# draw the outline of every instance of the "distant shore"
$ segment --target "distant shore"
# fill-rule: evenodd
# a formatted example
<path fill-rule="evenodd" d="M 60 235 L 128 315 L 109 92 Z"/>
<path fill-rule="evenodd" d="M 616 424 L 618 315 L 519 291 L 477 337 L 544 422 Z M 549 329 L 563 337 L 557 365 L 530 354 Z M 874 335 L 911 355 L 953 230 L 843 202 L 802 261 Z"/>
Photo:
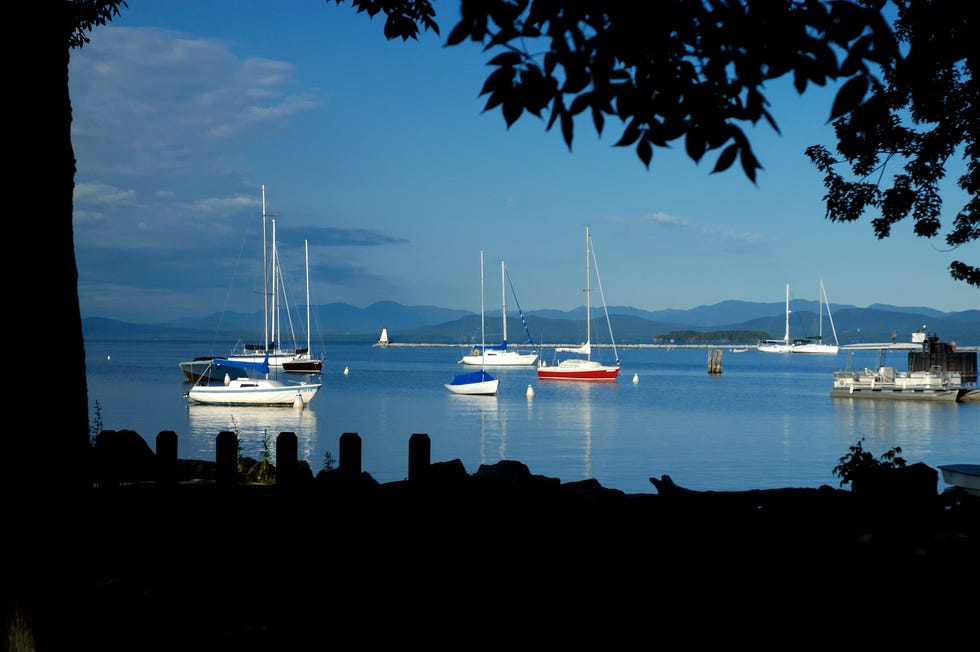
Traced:
<path fill-rule="evenodd" d="M 616 349 L 663 349 L 667 350 L 678 349 L 730 349 L 735 348 L 749 350 L 757 350 L 757 345 L 750 345 L 734 343 L 692 344 L 647 344 L 629 343 L 629 344 L 616 344 Z M 374 344 L 374 348 L 479 348 L 479 344 L 423 343 L 396 342 L 384 345 Z M 568 343 L 550 343 L 533 346 L 524 344 L 508 344 L 508 348 L 521 349 L 546 349 L 581 346 L 581 343 L 572 344 Z M 957 351 L 968 352 L 980 351 L 980 346 L 957 346 Z M 609 344 L 591 344 L 592 348 L 603 349 L 615 348 Z"/>

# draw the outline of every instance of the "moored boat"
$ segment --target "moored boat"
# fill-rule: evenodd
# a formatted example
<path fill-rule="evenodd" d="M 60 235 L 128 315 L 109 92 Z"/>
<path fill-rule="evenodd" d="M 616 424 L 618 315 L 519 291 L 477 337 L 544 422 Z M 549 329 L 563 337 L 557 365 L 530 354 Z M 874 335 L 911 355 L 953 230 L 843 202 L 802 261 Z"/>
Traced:
<path fill-rule="evenodd" d="M 957 352 L 954 346 L 943 343 L 935 336 L 927 337 L 924 327 L 912 334 L 911 343 L 898 342 L 849 345 L 841 347 L 846 350 L 877 350 L 878 363 L 875 367 L 858 370 L 847 369 L 835 371 L 831 396 L 837 398 L 864 398 L 955 402 L 964 401 L 976 391 L 976 352 Z M 908 351 L 908 371 L 903 371 L 883 364 L 885 353 L 894 350 Z"/>
<path fill-rule="evenodd" d="M 512 348 L 508 348 L 507 328 L 506 293 L 506 272 L 503 260 L 501 263 L 502 313 L 502 340 L 499 344 L 488 346 L 484 345 L 473 349 L 472 354 L 463 356 L 459 362 L 466 365 L 474 365 L 483 367 L 514 366 L 533 366 L 538 360 L 539 355 L 537 351 L 523 353 Z M 532 347 L 535 346 L 528 331 L 528 340 Z M 522 311 L 521 316 L 523 321 L 524 317 Z"/>
<path fill-rule="evenodd" d="M 927 371 L 901 371 L 889 366 L 882 366 L 877 369 L 849 370 L 835 371 L 831 396 L 837 398 L 865 398 L 957 402 L 969 389 L 963 387 L 959 372 L 932 369 Z"/>
<path fill-rule="evenodd" d="M 980 464 L 952 464 L 948 465 L 940 465 L 939 468 L 942 474 L 944 482 L 951 485 L 962 488 L 972 495 L 980 496 Z"/>
<path fill-rule="evenodd" d="M 586 342 L 578 347 L 557 347 L 555 351 L 556 355 L 561 352 L 585 356 L 584 358 L 567 358 L 550 365 L 539 359 L 537 377 L 541 380 L 572 380 L 579 381 L 616 380 L 620 371 L 620 361 L 613 336 L 607 309 L 602 291 L 589 228 L 587 226 L 585 235 L 586 245 Z M 613 364 L 605 364 L 592 359 L 591 322 L 591 273 L 592 263 L 596 263 L 595 270 L 599 286 L 611 344 L 615 360 Z"/>
<path fill-rule="evenodd" d="M 216 360 L 211 363 L 217 369 L 219 377 L 226 370 L 237 369 L 264 375 L 263 377 L 252 377 L 247 375 L 236 378 L 226 377 L 223 383 L 208 383 L 199 379 L 186 395 L 191 401 L 204 404 L 290 406 L 301 408 L 311 402 L 323 383 L 294 383 L 268 378 L 269 368 L 267 359 L 260 363 L 225 360 Z"/>
<path fill-rule="evenodd" d="M 477 371 L 456 375 L 451 382 L 443 385 L 450 391 L 455 394 L 495 396 L 498 390 L 500 381 L 486 372 L 484 367 Z M 481 249 L 480 255 L 481 273 L 481 347 L 485 350 L 484 263 L 484 253 Z"/>
<path fill-rule="evenodd" d="M 790 312 L 789 296 L 790 287 L 788 282 L 786 288 L 785 311 L 785 330 L 783 339 L 768 339 L 759 341 L 757 347 L 757 351 L 768 353 L 787 353 L 791 352 L 793 345 L 790 339 L 790 333 L 789 326 L 791 310 Z"/>
<path fill-rule="evenodd" d="M 201 379 L 208 381 L 213 381 L 222 380 L 226 373 L 231 377 L 238 377 L 242 375 L 241 370 L 231 368 L 219 370 L 217 366 L 212 365 L 212 361 L 227 359 L 222 356 L 202 356 L 193 359 L 179 362 L 179 366 L 184 374 L 187 381 L 191 382 L 195 382 Z"/>

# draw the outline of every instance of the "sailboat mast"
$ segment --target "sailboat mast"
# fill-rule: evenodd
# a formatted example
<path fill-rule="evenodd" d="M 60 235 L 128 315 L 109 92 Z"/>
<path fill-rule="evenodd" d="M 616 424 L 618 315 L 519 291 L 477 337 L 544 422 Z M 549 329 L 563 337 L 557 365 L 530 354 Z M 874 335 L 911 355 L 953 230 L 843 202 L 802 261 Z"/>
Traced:
<path fill-rule="evenodd" d="M 309 259 L 308 250 L 308 240 L 304 240 L 306 277 L 307 319 L 307 352 L 312 360 L 311 342 L 310 301 Z"/>
<path fill-rule="evenodd" d="M 587 359 L 591 360 L 591 301 L 590 280 L 591 276 L 590 259 L 590 241 L 589 228 L 586 226 L 586 292 L 587 310 L 586 314 L 587 330 Z"/>
<path fill-rule="evenodd" d="M 823 295 L 823 289 L 822 278 L 820 281 L 820 291 L 818 294 L 818 315 L 819 319 L 818 326 L 818 340 L 822 345 L 822 315 L 824 302 Z"/>
<path fill-rule="evenodd" d="M 820 286 L 822 298 L 826 305 L 828 314 L 828 319 L 831 326 L 835 345 L 839 345 L 839 342 L 832 316 L 829 300 L 821 277 L 820 282 Z"/>
<path fill-rule="evenodd" d="M 504 262 L 502 259 L 501 264 L 501 278 L 502 300 L 502 316 L 503 326 L 502 330 L 503 342 L 505 345 L 507 341 L 507 328 L 506 305 L 505 276 L 505 269 Z"/>
<path fill-rule="evenodd" d="M 262 199 L 262 228 L 263 250 L 263 297 L 264 319 L 264 350 L 268 352 L 269 332 L 269 310 L 268 271 L 266 234 L 266 206 L 265 187 L 263 183 L 261 187 Z"/>
<path fill-rule="evenodd" d="M 787 346 L 790 342 L 790 307 L 789 309 L 790 284 L 787 282 L 786 287 L 785 316 L 785 328 L 784 341 Z"/>
<path fill-rule="evenodd" d="M 272 225 L 272 292 L 270 298 L 272 307 L 271 312 L 271 336 L 274 349 L 279 348 L 280 329 L 279 298 L 279 283 L 278 264 L 279 266 L 276 231 L 276 221 L 273 217 L 271 221 Z"/>
<path fill-rule="evenodd" d="M 485 330 L 484 313 L 485 309 L 484 300 L 484 253 L 481 249 L 480 262 L 481 260 L 481 369 L 485 368 L 486 349 L 485 348 Z"/>

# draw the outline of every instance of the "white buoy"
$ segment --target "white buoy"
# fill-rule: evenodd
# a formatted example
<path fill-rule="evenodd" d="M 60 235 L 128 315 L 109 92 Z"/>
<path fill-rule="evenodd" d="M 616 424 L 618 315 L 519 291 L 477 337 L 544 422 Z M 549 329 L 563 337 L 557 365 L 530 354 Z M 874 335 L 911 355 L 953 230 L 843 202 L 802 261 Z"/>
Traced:
<path fill-rule="evenodd" d="M 639 381 L 638 373 L 635 373 L 633 377 L 632 382 L 636 385 Z"/>
<path fill-rule="evenodd" d="M 345 376 L 349 374 L 349 368 L 345 366 L 343 373 Z"/>
<path fill-rule="evenodd" d="M 228 373 L 226 373 L 224 377 L 224 385 L 228 386 L 229 384 L 230 386 L 230 377 Z"/>
<path fill-rule="evenodd" d="M 527 399 L 528 398 L 533 398 L 535 394 L 535 393 L 532 386 L 528 385 L 526 392 Z"/>
<path fill-rule="evenodd" d="M 293 402 L 293 407 L 297 409 L 302 409 L 305 405 L 301 394 L 298 391 Z"/>
<path fill-rule="evenodd" d="M 110 360 L 111 360 L 111 354 L 107 354 L 107 361 Z"/>

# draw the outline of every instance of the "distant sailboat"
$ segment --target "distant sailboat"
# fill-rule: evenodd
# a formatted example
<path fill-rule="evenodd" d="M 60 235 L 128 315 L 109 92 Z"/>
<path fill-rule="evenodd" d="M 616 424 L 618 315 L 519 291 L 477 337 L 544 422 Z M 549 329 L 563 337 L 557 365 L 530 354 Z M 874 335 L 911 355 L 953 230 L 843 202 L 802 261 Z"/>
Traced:
<path fill-rule="evenodd" d="M 507 278 L 504 261 L 501 261 L 502 316 L 502 317 L 502 342 L 496 345 L 474 348 L 471 354 L 464 355 L 459 362 L 468 365 L 489 366 L 493 367 L 502 366 L 532 366 L 537 362 L 539 354 L 535 351 L 524 353 L 508 347 L 507 333 L 506 284 Z M 533 344 L 528 333 L 529 341 Z"/>
<path fill-rule="evenodd" d="M 791 350 L 793 353 L 816 354 L 825 354 L 834 355 L 838 353 L 839 349 L 839 343 L 836 332 L 831 313 L 829 301 L 822 279 L 820 279 L 819 289 L 820 295 L 818 299 L 819 305 L 819 333 L 817 337 L 811 338 L 806 338 L 794 342 Z M 824 343 L 823 338 L 823 307 L 826 306 L 827 316 L 830 323 L 834 339 L 834 344 Z"/>
<path fill-rule="evenodd" d="M 391 342 L 390 341 L 386 327 L 382 329 L 379 339 L 373 346 L 384 347 L 389 346 Z"/>
<path fill-rule="evenodd" d="M 476 395 L 496 395 L 500 380 L 493 377 L 482 368 L 478 371 L 456 375 L 450 383 L 443 385 L 454 394 Z M 484 289 L 484 268 L 483 251 L 481 250 L 480 258 L 481 262 L 481 347 L 485 350 Z"/>
<path fill-rule="evenodd" d="M 760 341 L 757 348 L 760 352 L 775 353 L 789 353 L 792 349 L 792 344 L 790 340 L 790 333 L 789 329 L 790 317 L 789 297 L 790 293 L 790 284 L 786 283 L 785 314 L 785 329 L 784 338 L 780 340 L 770 339 Z"/>
<path fill-rule="evenodd" d="M 592 359 L 591 324 L 591 263 L 595 261 L 590 232 L 587 226 L 586 236 L 586 341 L 582 346 L 573 348 L 557 347 L 555 353 L 564 352 L 586 356 L 582 358 L 566 358 L 551 366 L 539 362 L 536 376 L 540 379 L 594 381 L 601 380 L 615 380 L 620 370 L 620 363 L 613 338 L 611 326 L 596 265 L 596 274 L 614 355 L 616 359 L 613 365 L 605 365 Z"/>

